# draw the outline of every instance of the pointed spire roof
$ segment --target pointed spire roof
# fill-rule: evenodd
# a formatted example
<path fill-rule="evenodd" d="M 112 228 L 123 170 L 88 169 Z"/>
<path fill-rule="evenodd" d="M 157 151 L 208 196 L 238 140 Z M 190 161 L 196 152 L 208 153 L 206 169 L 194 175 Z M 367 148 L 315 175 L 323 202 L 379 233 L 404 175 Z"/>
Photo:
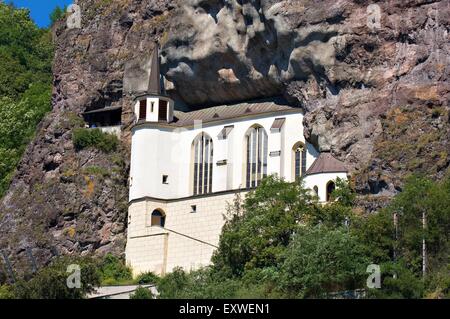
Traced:
<path fill-rule="evenodd" d="M 343 162 L 339 161 L 328 152 L 322 152 L 319 156 L 313 163 L 307 171 L 306 175 L 318 174 L 319 173 L 342 172 L 346 172 L 348 171 Z"/>
<path fill-rule="evenodd" d="M 147 91 L 148 94 L 157 95 L 161 95 L 161 91 L 160 72 L 159 46 L 156 42 L 155 42 L 154 50 L 152 54 L 151 61 L 151 68 L 148 88 Z"/>

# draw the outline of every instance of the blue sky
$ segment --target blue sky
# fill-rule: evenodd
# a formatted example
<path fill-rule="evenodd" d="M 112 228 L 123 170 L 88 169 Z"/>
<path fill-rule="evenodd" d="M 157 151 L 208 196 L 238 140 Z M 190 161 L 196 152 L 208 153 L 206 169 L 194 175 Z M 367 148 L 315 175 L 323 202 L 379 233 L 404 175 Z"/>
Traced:
<path fill-rule="evenodd" d="M 36 23 L 41 27 L 47 27 L 50 21 L 49 16 L 53 10 L 58 4 L 61 8 L 74 2 L 71 0 L 7 0 L 6 3 L 12 2 L 17 7 L 24 7 L 30 9 L 31 13 L 31 16 Z"/>

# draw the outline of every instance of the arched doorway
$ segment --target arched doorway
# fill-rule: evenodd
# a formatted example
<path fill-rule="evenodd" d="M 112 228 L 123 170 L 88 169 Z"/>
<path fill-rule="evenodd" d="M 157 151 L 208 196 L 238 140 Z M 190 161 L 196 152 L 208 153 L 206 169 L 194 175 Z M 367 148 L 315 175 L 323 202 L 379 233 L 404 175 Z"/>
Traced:
<path fill-rule="evenodd" d="M 333 181 L 329 181 L 326 186 L 326 201 L 328 202 L 332 200 L 331 196 L 335 189 L 335 183 Z"/>

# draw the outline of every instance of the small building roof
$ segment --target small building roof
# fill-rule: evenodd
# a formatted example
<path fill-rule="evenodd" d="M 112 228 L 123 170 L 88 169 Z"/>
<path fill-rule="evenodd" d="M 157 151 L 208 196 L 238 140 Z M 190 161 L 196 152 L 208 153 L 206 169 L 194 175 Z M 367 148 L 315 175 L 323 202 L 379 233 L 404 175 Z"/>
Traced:
<path fill-rule="evenodd" d="M 322 152 L 319 156 L 313 163 L 307 171 L 306 175 L 318 174 L 319 173 L 342 172 L 348 172 L 348 170 L 345 166 L 343 162 L 339 161 L 328 152 Z"/>

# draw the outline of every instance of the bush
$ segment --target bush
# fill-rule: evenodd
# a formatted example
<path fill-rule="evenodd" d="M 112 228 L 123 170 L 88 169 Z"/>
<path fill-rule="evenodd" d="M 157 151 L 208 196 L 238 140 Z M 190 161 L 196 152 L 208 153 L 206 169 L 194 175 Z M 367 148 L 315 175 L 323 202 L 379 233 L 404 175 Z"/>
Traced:
<path fill-rule="evenodd" d="M 107 153 L 117 150 L 119 143 L 118 139 L 115 135 L 109 134 L 103 132 L 99 129 L 94 129 L 78 128 L 73 130 L 73 142 L 77 150 L 81 150 L 89 147 L 93 147 Z"/>
<path fill-rule="evenodd" d="M 189 286 L 189 277 L 187 273 L 180 268 L 175 268 L 172 272 L 161 278 L 158 284 L 159 297 L 163 299 L 181 299 L 185 298 L 185 291 Z"/>
<path fill-rule="evenodd" d="M 238 280 L 225 278 L 215 272 L 210 268 L 205 268 L 187 273 L 180 268 L 176 268 L 170 273 L 160 279 L 157 286 L 159 294 L 158 298 L 163 299 L 207 299 L 230 298 L 235 298 L 236 294 L 243 284 Z"/>
<path fill-rule="evenodd" d="M 130 299 L 153 299 L 154 297 L 153 293 L 148 289 L 141 286 L 140 285 L 130 297 Z"/>
<path fill-rule="evenodd" d="M 101 262 L 100 269 L 100 278 L 103 285 L 111 285 L 128 283 L 132 283 L 132 273 L 130 268 L 126 266 L 122 260 L 115 256 L 111 254 L 107 254 Z"/>
<path fill-rule="evenodd" d="M 136 282 L 139 284 L 157 284 L 160 278 L 158 276 L 151 272 L 141 273 L 136 279 Z"/>
<path fill-rule="evenodd" d="M 14 297 L 20 299 L 80 299 L 85 298 L 87 294 L 93 291 L 95 287 L 99 286 L 100 280 L 97 270 L 97 264 L 92 259 L 83 257 L 74 258 L 62 257 L 55 260 L 48 266 L 39 270 L 30 281 L 20 280 L 14 285 L 13 290 Z M 67 267 L 72 264 L 80 265 L 81 284 L 81 288 L 69 288 L 67 284 L 67 280 L 70 273 L 67 272 Z"/>
<path fill-rule="evenodd" d="M 0 299 L 14 299 L 14 295 L 11 287 L 6 285 L 0 285 Z"/>

